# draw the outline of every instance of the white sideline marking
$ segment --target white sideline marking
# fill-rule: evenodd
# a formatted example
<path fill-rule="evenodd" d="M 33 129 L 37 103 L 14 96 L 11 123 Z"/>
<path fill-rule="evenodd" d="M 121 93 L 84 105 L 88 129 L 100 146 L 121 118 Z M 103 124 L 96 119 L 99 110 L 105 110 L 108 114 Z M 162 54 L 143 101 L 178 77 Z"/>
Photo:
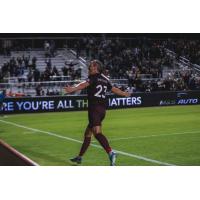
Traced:
<path fill-rule="evenodd" d="M 191 131 L 189 132 L 184 132 L 180 133 L 178 132 L 166 134 L 152 135 L 138 136 L 131 137 L 117 138 L 110 139 L 109 141 L 113 141 L 124 140 L 130 139 L 145 138 L 157 137 L 164 136 L 169 136 L 178 135 L 191 134 L 196 133 L 200 133 L 200 131 Z"/>
<path fill-rule="evenodd" d="M 26 135 L 27 134 L 34 134 L 38 132 L 34 131 L 30 131 L 32 130 L 28 131 L 25 131 L 22 133 Z"/>
<path fill-rule="evenodd" d="M 70 141 L 72 141 L 78 143 L 82 143 L 82 141 L 78 140 L 68 137 L 59 135 L 55 133 L 50 132 L 37 129 L 33 128 L 32 128 L 15 123 L 6 121 L 4 120 L 0 120 L 0 122 L 7 124 L 13 125 L 17 127 L 33 131 L 47 134 L 48 135 L 49 135 L 63 139 Z M 158 164 L 168 166 L 174 166 L 176 165 L 172 164 L 156 160 L 148 158 L 134 154 L 128 153 L 121 151 L 117 150 L 113 150 L 117 152 L 116 153 L 130 157 L 149 162 Z M 93 144 L 90 145 L 97 148 L 102 148 L 101 146 Z"/>

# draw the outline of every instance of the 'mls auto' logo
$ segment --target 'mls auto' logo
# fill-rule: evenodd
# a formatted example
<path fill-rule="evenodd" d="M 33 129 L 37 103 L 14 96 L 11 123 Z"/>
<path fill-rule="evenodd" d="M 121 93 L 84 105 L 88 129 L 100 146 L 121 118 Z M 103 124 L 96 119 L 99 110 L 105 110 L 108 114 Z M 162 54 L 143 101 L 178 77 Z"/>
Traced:
<path fill-rule="evenodd" d="M 189 95 L 187 92 L 180 92 L 182 93 L 177 93 L 177 97 L 181 99 L 179 99 L 177 100 L 177 104 L 180 105 L 184 105 L 197 104 L 198 102 L 198 98 L 186 98 L 190 96 Z"/>
<path fill-rule="evenodd" d="M 161 100 L 160 103 L 161 107 L 163 105 L 175 105 L 176 103 L 176 101 L 174 100 Z"/>
<path fill-rule="evenodd" d="M 198 102 L 198 99 L 182 99 L 178 100 L 177 104 L 182 105 L 195 104 L 199 103 Z"/>

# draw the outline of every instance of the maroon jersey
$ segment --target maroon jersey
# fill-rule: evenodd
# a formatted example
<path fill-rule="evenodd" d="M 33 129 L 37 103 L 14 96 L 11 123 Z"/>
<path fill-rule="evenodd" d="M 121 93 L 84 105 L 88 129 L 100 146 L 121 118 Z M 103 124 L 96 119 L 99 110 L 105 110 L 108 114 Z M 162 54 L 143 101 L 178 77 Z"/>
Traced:
<path fill-rule="evenodd" d="M 111 90 L 112 88 L 112 83 L 111 85 L 110 81 L 105 75 L 101 74 L 97 73 L 99 74 L 91 75 L 90 75 L 86 81 L 90 84 L 87 89 L 88 97 L 88 102 L 89 106 L 95 104 L 101 104 L 106 105 L 106 92 Z"/>

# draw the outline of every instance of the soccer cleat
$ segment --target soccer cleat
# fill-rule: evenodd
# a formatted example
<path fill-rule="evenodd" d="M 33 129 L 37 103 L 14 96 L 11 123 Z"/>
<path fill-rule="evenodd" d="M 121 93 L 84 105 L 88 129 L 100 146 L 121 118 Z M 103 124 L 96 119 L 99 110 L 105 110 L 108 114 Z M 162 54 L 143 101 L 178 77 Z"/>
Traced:
<path fill-rule="evenodd" d="M 110 165 L 111 166 L 115 166 L 116 159 L 117 155 L 116 152 L 113 151 L 109 153 Z"/>
<path fill-rule="evenodd" d="M 74 163 L 81 164 L 82 160 L 82 158 L 78 156 L 69 160 Z"/>

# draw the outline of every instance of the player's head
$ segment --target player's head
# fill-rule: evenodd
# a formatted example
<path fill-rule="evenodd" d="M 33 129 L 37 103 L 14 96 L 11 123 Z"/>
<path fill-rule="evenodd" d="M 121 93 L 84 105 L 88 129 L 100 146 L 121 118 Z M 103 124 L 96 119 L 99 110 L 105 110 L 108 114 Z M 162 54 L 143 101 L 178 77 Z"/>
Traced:
<path fill-rule="evenodd" d="M 96 60 L 92 60 L 89 65 L 88 70 L 89 68 L 89 75 L 93 75 L 98 73 L 102 73 L 103 69 L 103 65 L 100 61 Z"/>

